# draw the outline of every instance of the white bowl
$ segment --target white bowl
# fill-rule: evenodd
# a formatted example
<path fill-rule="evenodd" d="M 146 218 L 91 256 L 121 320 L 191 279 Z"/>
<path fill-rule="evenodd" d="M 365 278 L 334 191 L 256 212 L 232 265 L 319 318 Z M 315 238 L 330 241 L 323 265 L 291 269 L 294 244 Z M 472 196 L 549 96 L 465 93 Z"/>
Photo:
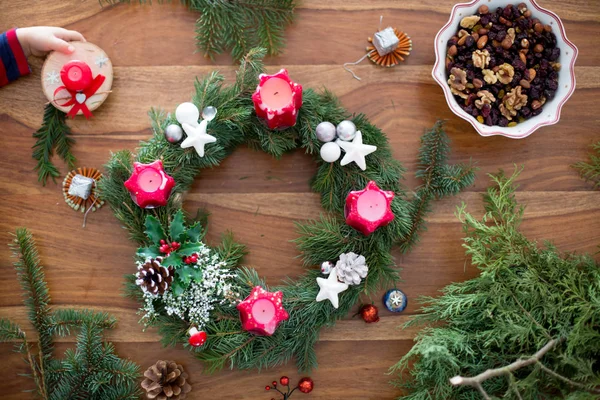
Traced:
<path fill-rule="evenodd" d="M 475 0 L 468 3 L 458 3 L 453 8 L 449 20 L 436 36 L 434 44 L 436 56 L 436 61 L 431 75 L 442 88 L 448 104 L 452 112 L 471 123 L 480 135 L 485 136 L 501 135 L 506 137 L 518 139 L 527 137 L 540 127 L 557 123 L 559 120 L 562 107 L 575 90 L 575 79 L 574 68 L 578 50 L 576 46 L 567 39 L 563 24 L 559 17 L 551 11 L 541 7 L 533 0 Z M 447 82 L 448 76 L 445 65 L 447 49 L 447 41 L 456 34 L 460 21 L 463 17 L 475 14 L 481 5 L 487 5 L 492 12 L 499 7 L 503 7 L 509 4 L 518 4 L 524 2 L 532 13 L 532 18 L 538 18 L 542 24 L 552 26 L 557 40 L 557 46 L 562 51 L 558 60 L 562 67 L 558 75 L 558 87 L 555 97 L 544 105 L 542 113 L 512 127 L 489 126 L 479 123 L 476 119 L 461 108 L 454 97 Z"/>

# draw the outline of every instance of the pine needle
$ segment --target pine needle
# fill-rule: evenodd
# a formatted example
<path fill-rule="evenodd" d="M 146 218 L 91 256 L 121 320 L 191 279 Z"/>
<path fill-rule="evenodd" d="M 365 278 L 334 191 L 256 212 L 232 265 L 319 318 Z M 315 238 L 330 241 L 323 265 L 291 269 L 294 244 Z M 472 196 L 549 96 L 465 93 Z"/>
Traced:
<path fill-rule="evenodd" d="M 582 161 L 577 163 L 572 166 L 579 171 L 582 178 L 592 183 L 595 190 L 596 189 L 600 188 L 600 141 L 590 146 L 593 151 L 589 155 L 589 161 L 587 162 Z"/>

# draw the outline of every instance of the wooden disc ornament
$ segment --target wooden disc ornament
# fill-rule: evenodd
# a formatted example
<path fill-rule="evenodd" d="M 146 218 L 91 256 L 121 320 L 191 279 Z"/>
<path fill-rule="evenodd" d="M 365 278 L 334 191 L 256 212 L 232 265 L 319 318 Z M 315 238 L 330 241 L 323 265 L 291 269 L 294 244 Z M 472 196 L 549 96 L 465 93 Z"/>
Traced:
<path fill-rule="evenodd" d="M 104 51 L 94 44 L 87 42 L 70 42 L 75 49 L 71 55 L 55 51 L 49 54 L 42 68 L 42 88 L 49 102 L 72 118 L 76 115 L 83 115 L 87 118 L 93 117 L 92 111 L 96 110 L 107 98 L 112 86 L 113 76 L 112 63 Z"/>

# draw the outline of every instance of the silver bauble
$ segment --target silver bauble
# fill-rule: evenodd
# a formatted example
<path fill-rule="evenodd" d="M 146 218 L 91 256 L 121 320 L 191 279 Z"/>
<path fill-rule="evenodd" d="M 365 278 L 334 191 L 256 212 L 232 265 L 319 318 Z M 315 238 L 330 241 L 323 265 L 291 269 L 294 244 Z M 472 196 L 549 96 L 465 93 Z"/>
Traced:
<path fill-rule="evenodd" d="M 166 127 L 166 128 L 164 132 L 165 137 L 167 141 L 171 143 L 175 143 L 179 142 L 182 138 L 183 137 L 183 133 L 182 129 L 179 125 L 175 124 L 171 124 Z"/>
<path fill-rule="evenodd" d="M 216 108 L 212 106 L 206 106 L 202 111 L 202 118 L 205 120 L 210 122 L 211 121 L 216 117 L 217 112 L 217 108 Z"/>
<path fill-rule="evenodd" d="M 336 136 L 336 126 L 329 122 L 325 121 L 318 124 L 315 130 L 316 136 L 319 141 L 324 142 L 330 142 L 334 140 Z"/>
<path fill-rule="evenodd" d="M 349 120 L 344 120 L 338 124 L 336 129 L 337 135 L 341 140 L 348 141 L 352 141 L 356 135 L 357 128 L 353 122 Z"/>

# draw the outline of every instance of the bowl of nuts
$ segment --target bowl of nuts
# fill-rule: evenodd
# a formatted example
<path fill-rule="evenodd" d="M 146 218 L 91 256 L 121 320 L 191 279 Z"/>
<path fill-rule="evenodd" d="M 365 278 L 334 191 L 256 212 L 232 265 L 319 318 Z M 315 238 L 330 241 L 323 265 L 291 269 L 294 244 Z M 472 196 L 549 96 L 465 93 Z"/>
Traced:
<path fill-rule="evenodd" d="M 525 0 L 520 3 L 511 4 L 506 0 L 475 0 L 469 3 L 456 4 L 453 8 L 448 23 L 437 33 L 435 41 L 436 62 L 431 75 L 442 88 L 448 104 L 452 112 L 471 123 L 481 136 L 500 135 L 516 139 L 527 137 L 542 126 L 555 124 L 559 121 L 561 109 L 575 89 L 574 67 L 578 51 L 576 46 L 567 39 L 562 21 L 556 14 L 537 5 L 534 0 Z"/>

